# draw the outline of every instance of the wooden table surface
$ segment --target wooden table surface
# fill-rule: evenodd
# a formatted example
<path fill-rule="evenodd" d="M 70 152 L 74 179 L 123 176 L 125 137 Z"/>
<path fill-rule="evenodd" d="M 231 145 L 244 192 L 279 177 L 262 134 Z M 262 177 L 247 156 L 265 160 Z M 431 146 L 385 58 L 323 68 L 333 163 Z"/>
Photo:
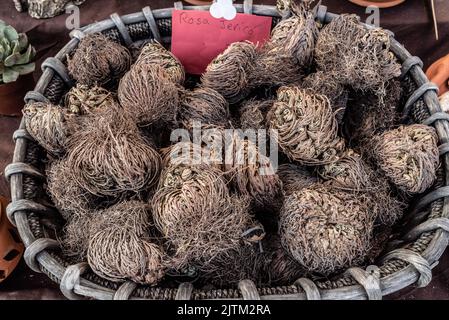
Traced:
<path fill-rule="evenodd" d="M 380 9 L 380 25 L 393 31 L 396 37 L 411 53 L 420 57 L 424 62 L 426 67 L 443 55 L 449 53 L 449 0 L 435 0 L 440 32 L 440 41 L 435 40 L 429 5 L 430 1 L 425 0 L 408 0 L 403 4 L 391 9 Z M 12 24 L 21 32 L 27 32 L 31 42 L 36 48 L 38 52 L 38 66 L 46 57 L 55 55 L 58 50 L 69 40 L 68 31 L 64 23 L 69 15 L 63 15 L 49 20 L 36 20 L 31 18 L 25 13 L 19 13 L 14 9 L 12 0 L 3 0 L 0 9 L 0 19 Z M 22 262 L 8 279 L 0 284 L 0 299 L 63 299 L 58 287 L 44 275 L 33 272 Z M 438 266 L 434 269 L 432 282 L 427 288 L 421 288 L 409 287 L 385 298 L 390 299 L 449 299 L 449 255 L 447 251 L 443 256 Z M 121 15 L 138 11 L 150 2 L 146 0 L 88 0 L 85 4 L 80 7 L 80 16 L 82 25 L 107 18 L 111 14 L 115 12 Z M 14 146 L 12 140 L 12 133 L 19 126 L 20 118 L 0 117 L 0 170 L 2 176 L 5 165 L 11 161 Z M 329 11 L 337 13 L 357 13 L 364 20 L 369 16 L 364 9 L 344 0 L 322 0 L 323 4 L 328 6 Z M 173 6 L 173 1 L 161 0 L 151 0 L 152 9 L 168 7 Z M 0 175 L 0 195 L 9 196 L 9 188 L 4 178 Z M 254 4 L 274 4 L 275 0 L 255 0 Z M 35 79 L 39 77 L 40 73 L 39 68 L 35 73 Z"/>

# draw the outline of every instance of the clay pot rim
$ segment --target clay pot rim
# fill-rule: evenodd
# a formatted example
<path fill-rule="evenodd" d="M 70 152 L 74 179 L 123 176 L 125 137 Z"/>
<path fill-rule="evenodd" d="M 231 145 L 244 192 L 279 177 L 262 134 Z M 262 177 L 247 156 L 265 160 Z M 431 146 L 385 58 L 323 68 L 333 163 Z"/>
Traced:
<path fill-rule="evenodd" d="M 186 2 L 193 5 L 205 5 L 212 4 L 213 1 L 211 0 L 183 0 Z"/>
<path fill-rule="evenodd" d="M 434 82 L 439 88 L 439 95 L 441 96 L 449 91 L 449 54 L 448 54 L 433 62 L 431 65 L 426 71 L 426 75 L 430 82 Z"/>
<path fill-rule="evenodd" d="M 347 0 L 349 1 L 360 6 L 366 7 L 371 6 L 376 6 L 380 8 L 388 8 L 399 5 L 400 4 L 406 1 L 404 0 L 379 0 L 375 1 L 363 0 Z"/>

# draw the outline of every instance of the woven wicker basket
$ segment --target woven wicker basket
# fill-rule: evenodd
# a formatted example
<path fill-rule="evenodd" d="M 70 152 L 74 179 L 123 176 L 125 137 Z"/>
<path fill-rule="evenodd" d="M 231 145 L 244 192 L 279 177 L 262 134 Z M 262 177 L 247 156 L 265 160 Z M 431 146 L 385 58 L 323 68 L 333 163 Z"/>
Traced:
<path fill-rule="evenodd" d="M 23 122 L 14 135 L 16 144 L 13 162 L 6 168 L 5 173 L 11 184 L 12 202 L 7 209 L 8 216 L 17 227 L 26 246 L 25 259 L 28 265 L 37 272 L 43 272 L 59 284 L 64 295 L 71 299 L 89 298 L 104 299 L 365 299 L 378 299 L 410 285 L 425 286 L 431 281 L 431 270 L 437 263 L 448 243 L 449 221 L 449 154 L 449 116 L 441 111 L 436 93 L 437 88 L 429 82 L 422 70 L 421 59 L 411 56 L 392 36 L 391 49 L 402 63 L 402 80 L 407 88 L 408 100 L 403 109 L 414 121 L 434 126 L 439 136 L 442 161 L 436 184 L 428 194 L 424 195 L 410 208 L 401 227 L 402 233 L 388 244 L 388 253 L 377 260 L 377 266 L 368 266 L 365 270 L 357 267 L 348 269 L 345 273 L 326 281 L 314 281 L 302 277 L 289 286 L 257 288 L 252 281 L 243 279 L 235 289 L 197 290 L 191 283 L 183 283 L 177 288 L 169 288 L 142 286 L 132 282 L 117 284 L 98 277 L 91 271 L 86 262 L 70 266 L 60 253 L 58 243 L 55 239 L 52 231 L 59 222 L 60 214 L 52 207 L 45 192 L 45 177 L 44 173 L 46 155 L 26 131 Z M 109 19 L 85 27 L 72 33 L 72 40 L 53 58 L 47 59 L 43 65 L 43 74 L 34 91 L 27 93 L 26 101 L 49 101 L 56 104 L 73 84 L 67 73 L 65 65 L 66 56 L 76 48 L 85 33 L 102 32 L 113 39 L 127 45 L 139 40 L 153 38 L 164 43 L 170 42 L 172 9 L 151 10 L 147 7 L 140 12 L 120 17 L 115 14 Z M 252 6 L 249 0 L 242 5 L 237 5 L 237 11 L 273 17 L 273 26 L 281 19 L 274 6 Z M 330 21 L 337 16 L 327 12 L 326 7 L 320 6 L 317 11 L 317 18 L 322 24 Z M 207 10 L 209 7 L 186 7 L 185 10 Z"/>

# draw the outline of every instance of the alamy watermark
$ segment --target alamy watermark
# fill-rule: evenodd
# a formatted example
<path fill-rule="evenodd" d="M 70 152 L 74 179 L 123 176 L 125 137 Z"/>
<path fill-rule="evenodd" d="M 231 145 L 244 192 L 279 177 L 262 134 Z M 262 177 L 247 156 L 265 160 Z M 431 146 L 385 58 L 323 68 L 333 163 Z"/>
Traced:
<path fill-rule="evenodd" d="M 379 7 L 375 6 L 368 6 L 365 11 L 365 12 L 368 16 L 366 19 L 365 23 L 372 26 L 376 27 L 380 27 L 380 11 Z"/>
<path fill-rule="evenodd" d="M 170 137 L 170 141 L 178 146 L 175 151 L 170 153 L 170 161 L 174 163 L 180 163 L 188 165 L 198 165 L 202 164 L 213 165 L 217 165 L 227 167 L 237 167 L 255 166 L 260 175 L 266 175 L 275 174 L 278 166 L 278 151 L 277 134 L 276 130 L 270 129 L 257 129 L 259 130 L 249 129 L 245 130 L 239 129 L 221 129 L 204 127 L 201 123 L 197 121 L 193 123 L 193 129 L 190 131 L 181 128 L 173 130 Z"/>
<path fill-rule="evenodd" d="M 72 30 L 79 29 L 80 27 L 80 11 L 79 7 L 73 4 L 70 4 L 66 6 L 65 11 L 68 16 L 65 21 L 66 27 L 68 30 Z"/>

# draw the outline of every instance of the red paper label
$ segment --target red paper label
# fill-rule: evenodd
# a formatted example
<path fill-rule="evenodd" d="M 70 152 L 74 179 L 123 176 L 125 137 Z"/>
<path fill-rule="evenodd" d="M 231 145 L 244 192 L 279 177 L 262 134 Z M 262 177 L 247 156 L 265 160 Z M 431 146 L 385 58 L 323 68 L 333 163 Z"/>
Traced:
<path fill-rule="evenodd" d="M 174 10 L 172 17 L 172 41 L 171 48 L 172 52 L 181 62 L 184 66 L 187 72 L 193 74 L 202 74 L 205 70 L 207 66 L 216 56 L 222 52 L 232 43 L 247 40 L 257 44 L 263 44 L 269 39 L 271 30 L 272 18 L 268 17 L 245 14 L 237 14 L 236 18 L 230 21 L 223 19 L 216 19 L 210 15 L 209 11 L 196 11 Z"/>

